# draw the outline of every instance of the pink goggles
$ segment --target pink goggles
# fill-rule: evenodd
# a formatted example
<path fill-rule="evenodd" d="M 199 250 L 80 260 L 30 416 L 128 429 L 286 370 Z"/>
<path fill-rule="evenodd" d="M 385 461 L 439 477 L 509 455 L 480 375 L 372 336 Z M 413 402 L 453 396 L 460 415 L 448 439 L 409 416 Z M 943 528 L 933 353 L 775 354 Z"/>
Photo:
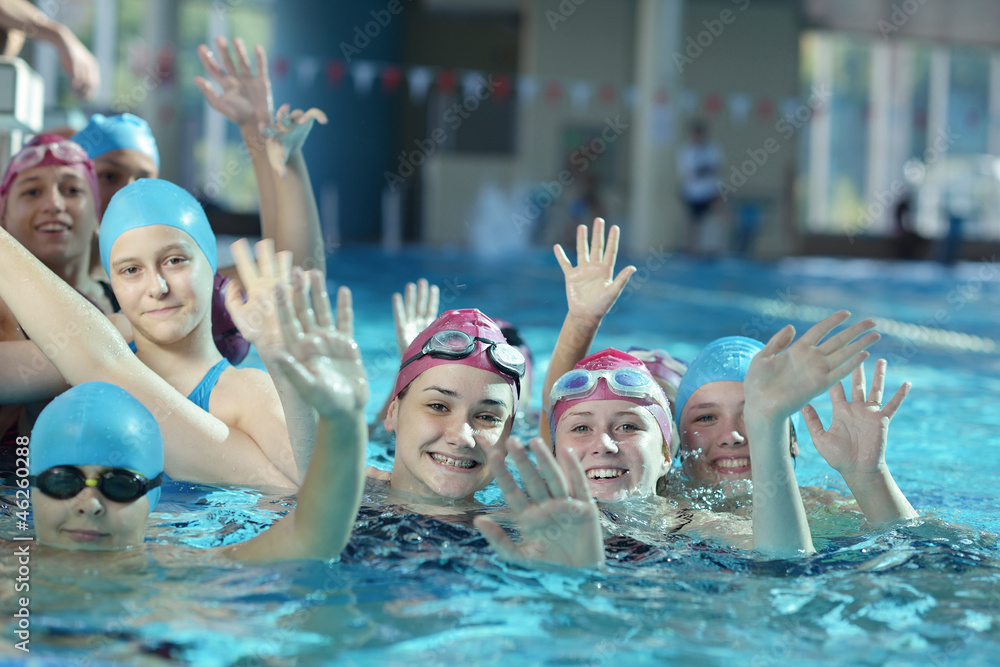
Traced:
<path fill-rule="evenodd" d="M 13 157 L 0 184 L 0 211 L 2 211 L 9 191 L 17 177 L 23 172 L 36 167 L 58 165 L 75 167 L 80 171 L 90 188 L 96 211 L 100 210 L 99 196 L 96 175 L 93 165 L 85 151 L 75 141 L 62 140 L 27 145 Z M 44 135 L 45 138 L 55 138 L 59 135 Z"/>

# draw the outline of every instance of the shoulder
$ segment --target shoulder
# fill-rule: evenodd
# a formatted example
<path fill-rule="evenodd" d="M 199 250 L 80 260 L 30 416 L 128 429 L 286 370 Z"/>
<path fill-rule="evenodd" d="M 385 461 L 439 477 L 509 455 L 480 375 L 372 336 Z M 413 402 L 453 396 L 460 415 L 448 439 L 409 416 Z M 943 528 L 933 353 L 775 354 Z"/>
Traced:
<path fill-rule="evenodd" d="M 230 366 L 221 373 L 216 385 L 217 391 L 212 392 L 212 406 L 215 407 L 217 397 L 220 406 L 231 405 L 237 407 L 242 411 L 249 405 L 269 404 L 277 399 L 277 392 L 269 374 L 263 370 L 252 368 L 238 368 Z"/>

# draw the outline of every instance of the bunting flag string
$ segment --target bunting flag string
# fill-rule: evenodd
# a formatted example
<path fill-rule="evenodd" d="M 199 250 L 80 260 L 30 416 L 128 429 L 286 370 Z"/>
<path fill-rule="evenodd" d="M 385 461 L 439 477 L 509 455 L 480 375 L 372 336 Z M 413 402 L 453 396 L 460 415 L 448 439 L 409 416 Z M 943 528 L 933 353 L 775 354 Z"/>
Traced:
<path fill-rule="evenodd" d="M 311 87 L 324 82 L 333 89 L 342 90 L 346 79 L 355 96 L 368 97 L 374 88 L 386 96 L 407 95 L 411 103 L 422 105 L 430 94 L 445 96 L 477 96 L 485 100 L 484 91 L 495 103 L 506 104 L 514 93 L 518 104 L 529 105 L 540 99 L 549 106 L 567 106 L 575 114 L 580 115 L 590 111 L 601 111 L 623 104 L 632 112 L 638 107 L 643 91 L 637 85 L 566 77 L 546 77 L 418 65 L 408 66 L 378 61 L 300 56 L 293 58 L 279 54 L 274 60 L 273 77 L 278 82 L 292 77 L 298 86 Z M 802 104 L 797 98 L 757 95 L 736 91 L 724 93 L 713 91 L 704 92 L 687 89 L 669 92 L 663 88 L 656 88 L 649 97 L 653 107 L 682 117 L 700 115 L 716 118 L 725 115 L 734 126 L 743 127 L 753 118 L 760 122 L 770 122 L 795 114 Z M 971 126 L 982 122 L 980 118 L 966 117 L 965 122 Z"/>

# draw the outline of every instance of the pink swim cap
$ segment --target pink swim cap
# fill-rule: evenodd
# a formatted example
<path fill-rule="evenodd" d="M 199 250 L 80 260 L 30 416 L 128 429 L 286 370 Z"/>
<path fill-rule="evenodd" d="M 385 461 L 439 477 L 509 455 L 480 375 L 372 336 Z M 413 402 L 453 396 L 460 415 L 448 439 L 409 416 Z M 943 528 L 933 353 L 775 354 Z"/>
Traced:
<path fill-rule="evenodd" d="M 567 409 L 580 403 L 605 400 L 623 400 L 646 408 L 658 423 L 667 449 L 673 457 L 675 453 L 675 447 L 672 441 L 671 419 L 668 401 L 662 389 L 650 373 L 642 361 L 631 355 L 612 348 L 608 348 L 585 358 L 575 365 L 573 370 L 561 377 L 554 385 L 550 396 L 549 421 L 551 435 L 554 444 L 556 425 Z M 636 395 L 623 394 L 611 386 L 605 377 L 599 377 L 589 392 L 576 398 L 555 399 L 564 393 L 560 384 L 571 375 L 581 371 L 605 372 L 631 368 L 649 381 L 645 384 L 629 386 Z"/>
<path fill-rule="evenodd" d="M 0 184 L 0 218 L 4 212 L 9 191 L 17 177 L 23 172 L 33 168 L 55 165 L 72 167 L 81 173 L 90 189 L 96 212 L 100 216 L 100 206 L 98 186 L 95 172 L 92 161 L 88 158 L 86 153 L 77 143 L 55 134 L 41 134 L 36 136 L 21 149 L 11 160 Z"/>
<path fill-rule="evenodd" d="M 431 368 L 445 364 L 460 364 L 492 372 L 505 380 L 511 388 L 513 397 L 512 416 L 517 412 L 519 380 L 512 375 L 502 372 L 490 355 L 490 349 L 494 346 L 480 340 L 474 340 L 474 350 L 467 356 L 452 359 L 436 357 L 429 354 L 422 354 L 424 347 L 435 334 L 446 331 L 460 331 L 473 338 L 480 338 L 517 351 L 509 346 L 496 323 L 477 309 L 458 309 L 443 313 L 415 338 L 405 351 L 393 391 L 393 396 L 397 397 L 418 375 Z"/>

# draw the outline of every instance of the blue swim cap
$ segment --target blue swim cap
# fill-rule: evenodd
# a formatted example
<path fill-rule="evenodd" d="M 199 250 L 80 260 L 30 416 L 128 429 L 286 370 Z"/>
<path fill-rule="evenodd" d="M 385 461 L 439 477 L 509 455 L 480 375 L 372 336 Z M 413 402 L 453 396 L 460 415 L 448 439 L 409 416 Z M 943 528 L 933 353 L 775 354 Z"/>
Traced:
<path fill-rule="evenodd" d="M 113 150 L 126 149 L 134 150 L 149 156 L 159 170 L 160 164 L 158 149 L 149 126 L 144 120 L 130 113 L 125 113 L 120 115 L 107 117 L 101 114 L 93 114 L 85 127 L 71 139 L 82 146 L 92 160 Z"/>
<path fill-rule="evenodd" d="M 682 378 L 678 388 L 674 414 L 675 422 L 679 425 L 684 406 L 692 394 L 703 385 L 717 381 L 743 381 L 751 361 L 756 354 L 763 348 L 764 344 L 756 340 L 741 336 L 731 336 L 717 339 L 705 346 L 688 368 Z"/>
<path fill-rule="evenodd" d="M 29 469 L 30 475 L 37 475 L 52 467 L 63 465 L 91 465 L 128 469 L 151 479 L 163 472 L 164 459 L 162 434 L 155 418 L 137 399 L 120 387 L 102 382 L 88 382 L 74 387 L 58 396 L 43 409 L 31 431 Z M 146 494 L 151 512 L 159 500 L 161 489 L 157 486 Z"/>
<path fill-rule="evenodd" d="M 181 187 L 162 179 L 140 179 L 120 189 L 111 199 L 101 222 L 99 237 L 99 245 L 102 264 L 110 275 L 110 254 L 114 243 L 121 234 L 132 229 L 154 225 L 165 225 L 177 228 L 189 234 L 201 249 L 208 260 L 214 274 L 217 270 L 217 249 L 215 236 L 202 207 L 196 199 Z"/>

